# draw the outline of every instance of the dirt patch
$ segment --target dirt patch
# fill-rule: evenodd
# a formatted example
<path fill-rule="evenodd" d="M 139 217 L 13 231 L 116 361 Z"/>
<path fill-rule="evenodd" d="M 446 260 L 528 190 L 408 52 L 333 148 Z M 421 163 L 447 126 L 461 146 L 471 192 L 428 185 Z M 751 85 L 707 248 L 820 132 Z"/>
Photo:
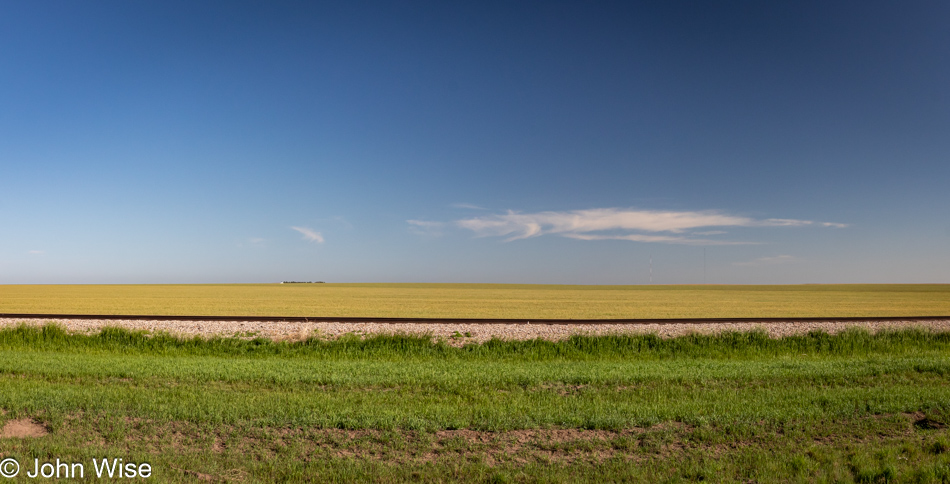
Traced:
<path fill-rule="evenodd" d="M 925 417 L 915 421 L 914 425 L 917 429 L 926 430 L 938 430 L 946 428 L 947 424 L 938 420 L 932 419 L 934 418 Z"/>
<path fill-rule="evenodd" d="M 0 438 L 17 438 L 42 437 L 48 434 L 48 430 L 42 425 L 30 419 L 26 418 L 7 422 L 0 433 Z"/>
<path fill-rule="evenodd" d="M 630 429 L 622 431 L 591 430 L 577 429 L 536 429 L 495 432 L 462 429 L 458 430 L 450 430 L 438 431 L 433 434 L 437 441 L 443 441 L 460 438 L 470 443 L 494 443 L 499 442 L 508 443 L 527 444 L 536 442 L 553 443 L 565 443 L 584 440 L 601 440 L 606 441 L 621 435 L 629 435 L 643 433 L 644 429 Z"/>

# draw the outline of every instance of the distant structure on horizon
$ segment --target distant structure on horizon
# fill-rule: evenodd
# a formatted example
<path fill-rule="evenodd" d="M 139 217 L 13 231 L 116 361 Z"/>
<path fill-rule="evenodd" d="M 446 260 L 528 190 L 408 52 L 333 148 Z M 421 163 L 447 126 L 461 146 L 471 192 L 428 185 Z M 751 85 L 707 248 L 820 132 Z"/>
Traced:
<path fill-rule="evenodd" d="M 279 284 L 309 284 L 320 283 L 324 283 L 324 281 L 283 281 Z"/>

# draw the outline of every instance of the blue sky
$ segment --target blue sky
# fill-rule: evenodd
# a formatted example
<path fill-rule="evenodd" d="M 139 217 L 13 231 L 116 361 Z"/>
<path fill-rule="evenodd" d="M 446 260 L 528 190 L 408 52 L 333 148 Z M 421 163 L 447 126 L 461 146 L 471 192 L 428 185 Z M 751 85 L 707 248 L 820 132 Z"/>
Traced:
<path fill-rule="evenodd" d="M 0 283 L 175 283 L 319 280 L 338 282 L 459 282 L 648 284 L 651 256 L 654 283 L 950 283 L 950 4 L 943 2 L 284 2 L 10 1 L 0 20 Z"/>

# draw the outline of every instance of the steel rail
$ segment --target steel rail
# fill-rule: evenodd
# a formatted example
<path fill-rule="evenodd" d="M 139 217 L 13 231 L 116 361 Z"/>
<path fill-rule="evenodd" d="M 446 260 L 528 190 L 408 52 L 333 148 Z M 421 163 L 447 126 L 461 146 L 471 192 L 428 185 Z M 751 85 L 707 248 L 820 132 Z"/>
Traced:
<path fill-rule="evenodd" d="M 258 316 L 240 316 L 122 315 L 60 314 L 22 314 L 0 313 L 0 319 L 50 319 L 125 320 L 190 321 L 276 322 L 323 322 L 346 323 L 412 323 L 429 324 L 433 323 L 482 324 L 531 324 L 554 325 L 591 324 L 693 324 L 716 323 L 774 323 L 817 322 L 866 322 L 950 320 L 950 316 L 898 316 L 876 317 L 790 317 L 732 318 L 649 318 L 627 319 L 560 319 L 540 318 L 534 319 L 504 318 L 404 318 L 382 317 L 344 317 Z"/>

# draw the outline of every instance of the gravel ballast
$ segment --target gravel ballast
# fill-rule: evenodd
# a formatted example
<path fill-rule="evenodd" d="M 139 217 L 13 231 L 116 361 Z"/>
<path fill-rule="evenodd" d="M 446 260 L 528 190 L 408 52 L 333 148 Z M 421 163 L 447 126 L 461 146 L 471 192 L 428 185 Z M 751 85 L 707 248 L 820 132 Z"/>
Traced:
<path fill-rule="evenodd" d="M 803 334 L 816 330 L 834 334 L 851 327 L 863 328 L 873 333 L 885 329 L 921 328 L 936 331 L 950 331 L 950 320 L 863 321 L 829 322 L 804 321 L 798 322 L 734 322 L 643 324 L 497 324 L 445 323 L 290 322 L 204 321 L 85 319 L 46 319 L 0 318 L 0 328 L 23 324 L 40 326 L 53 323 L 63 326 L 69 332 L 95 334 L 104 327 L 117 327 L 154 332 L 163 332 L 186 337 L 198 336 L 251 337 L 262 337 L 274 340 L 301 340 L 314 335 L 333 340 L 345 334 L 369 335 L 376 334 L 413 334 L 428 335 L 457 345 L 474 342 L 483 342 L 495 338 L 510 340 L 524 340 L 540 338 L 554 341 L 564 339 L 574 334 L 589 335 L 614 334 L 654 334 L 666 338 L 696 333 L 705 334 L 716 334 L 726 331 L 747 331 L 762 329 L 772 338 Z"/>

